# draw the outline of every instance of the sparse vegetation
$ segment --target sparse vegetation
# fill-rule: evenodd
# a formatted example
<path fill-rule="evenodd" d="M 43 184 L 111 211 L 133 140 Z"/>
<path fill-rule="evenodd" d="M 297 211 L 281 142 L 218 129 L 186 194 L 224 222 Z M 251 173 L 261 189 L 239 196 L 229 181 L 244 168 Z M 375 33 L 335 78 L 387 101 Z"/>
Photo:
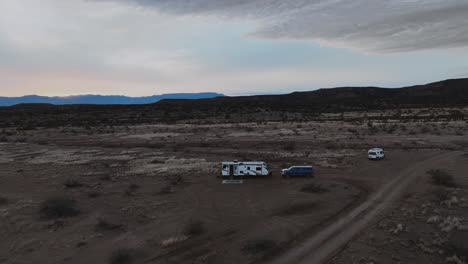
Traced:
<path fill-rule="evenodd" d="M 203 222 L 202 222 L 198 220 L 192 220 L 185 226 L 184 230 L 184 234 L 187 236 L 197 236 L 201 235 L 206 231 L 204 226 Z"/>
<path fill-rule="evenodd" d="M 311 183 L 304 186 L 300 189 L 301 192 L 312 193 L 322 193 L 330 191 L 328 189 L 324 187 L 319 184 L 313 183 Z"/>
<path fill-rule="evenodd" d="M 182 175 L 178 174 L 174 175 L 169 176 L 169 180 L 172 186 L 173 185 L 180 185 L 184 183 L 185 183 L 185 179 Z"/>
<path fill-rule="evenodd" d="M 0 206 L 8 204 L 8 199 L 6 197 L 0 196 Z"/>
<path fill-rule="evenodd" d="M 161 188 L 157 194 L 163 195 L 173 193 L 174 191 L 173 186 L 171 185 L 167 185 L 162 187 Z"/>
<path fill-rule="evenodd" d="M 109 259 L 109 264 L 130 264 L 134 263 L 137 253 L 136 255 L 136 250 L 128 248 L 121 248 L 116 250 L 111 254 L 111 255 Z"/>
<path fill-rule="evenodd" d="M 264 253 L 273 249 L 276 247 L 276 242 L 272 240 L 264 239 L 256 239 L 258 240 L 253 240 L 247 241 L 247 243 L 242 247 L 241 251 L 247 254 L 257 254 Z"/>
<path fill-rule="evenodd" d="M 282 148 L 287 151 L 291 151 L 291 152 L 295 150 L 296 148 L 295 144 L 291 142 L 289 143 L 288 143 Z"/>
<path fill-rule="evenodd" d="M 76 188 L 81 187 L 84 185 L 81 183 L 76 179 L 70 179 L 66 180 L 63 184 L 66 188 Z"/>
<path fill-rule="evenodd" d="M 67 197 L 61 196 L 57 196 L 49 198 L 42 202 L 39 212 L 40 212 L 41 216 L 47 219 L 61 218 L 66 217 L 70 217 L 78 215 L 81 212 L 77 209 L 75 200 Z"/>
<path fill-rule="evenodd" d="M 129 185 L 125 191 L 125 194 L 129 196 L 134 195 L 135 195 L 136 191 L 141 187 L 137 184 L 133 183 Z"/>
<path fill-rule="evenodd" d="M 443 188 L 439 187 L 432 192 L 432 193 L 434 197 L 434 200 L 438 203 L 445 201 L 448 197 L 449 193 Z"/>
<path fill-rule="evenodd" d="M 451 251 L 452 251 L 459 257 L 468 257 L 468 242 L 467 244 L 468 238 L 468 231 L 464 230 L 457 230 L 450 236 L 449 240 L 449 244 Z"/>
<path fill-rule="evenodd" d="M 101 193 L 97 191 L 92 191 L 88 193 L 88 197 L 91 198 L 96 198 L 102 195 L 101 194 Z"/>
<path fill-rule="evenodd" d="M 115 224 L 110 222 L 103 218 L 98 218 L 98 222 L 95 226 L 95 231 L 108 231 L 121 229 L 124 227 L 120 224 Z"/>
<path fill-rule="evenodd" d="M 428 171 L 427 172 L 427 173 L 430 177 L 430 179 L 433 184 L 448 187 L 455 187 L 456 185 L 454 178 L 452 175 L 445 171 L 440 169 L 433 169 Z"/>

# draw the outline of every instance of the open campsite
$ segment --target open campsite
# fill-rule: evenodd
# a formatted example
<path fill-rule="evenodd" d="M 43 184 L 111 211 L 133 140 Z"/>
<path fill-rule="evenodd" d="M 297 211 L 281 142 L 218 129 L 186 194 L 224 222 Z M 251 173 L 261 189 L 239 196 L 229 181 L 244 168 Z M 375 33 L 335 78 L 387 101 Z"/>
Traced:
<path fill-rule="evenodd" d="M 395 263 L 452 263 L 466 252 L 466 228 L 468 216 L 468 139 L 466 119 L 468 112 L 467 108 L 405 109 L 403 110 L 381 110 L 322 115 L 315 120 L 300 120 L 240 122 L 176 122 L 171 124 L 107 125 L 21 128 L 4 126 L 0 131 L 1 219 L 0 263 L 276 263 Z M 246 177 L 242 184 L 221 184 L 221 162 L 227 160 L 261 160 L 267 164 L 272 177 Z M 282 177 L 281 170 L 295 165 L 312 165 L 315 169 L 315 177 Z M 373 147 L 385 147 L 386 155 L 384 160 L 370 161 L 366 151 Z M 450 116 L 455 111 L 457 118 Z"/>

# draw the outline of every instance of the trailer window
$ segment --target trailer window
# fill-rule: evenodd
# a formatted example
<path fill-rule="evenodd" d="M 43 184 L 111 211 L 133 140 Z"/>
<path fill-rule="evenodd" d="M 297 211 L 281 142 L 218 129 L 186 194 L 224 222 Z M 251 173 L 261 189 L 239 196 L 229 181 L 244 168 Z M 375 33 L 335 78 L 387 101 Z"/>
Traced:
<path fill-rule="evenodd" d="M 247 170 L 250 170 L 250 167 L 247 167 Z"/>
<path fill-rule="evenodd" d="M 228 166 L 227 165 L 223 165 L 222 167 L 223 169 L 227 169 Z"/>
<path fill-rule="evenodd" d="M 261 167 L 256 167 L 257 172 L 258 171 L 261 171 L 262 170 Z"/>

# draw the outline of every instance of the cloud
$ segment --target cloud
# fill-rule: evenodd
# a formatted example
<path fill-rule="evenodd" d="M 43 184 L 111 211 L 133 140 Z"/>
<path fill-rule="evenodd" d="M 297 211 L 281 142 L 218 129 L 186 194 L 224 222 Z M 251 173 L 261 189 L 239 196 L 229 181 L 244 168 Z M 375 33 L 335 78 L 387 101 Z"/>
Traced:
<path fill-rule="evenodd" d="M 368 0 L 265 0 L 114 0 L 146 7 L 153 7 L 166 12 L 187 15 L 198 15 L 226 17 L 236 19 L 251 19 L 257 23 L 258 27 L 250 35 L 258 38 L 304 40 L 312 40 L 328 45 L 357 49 L 370 52 L 387 53 L 439 48 L 468 47 L 468 2 L 464 0 L 388 0 L 384 1 Z"/>

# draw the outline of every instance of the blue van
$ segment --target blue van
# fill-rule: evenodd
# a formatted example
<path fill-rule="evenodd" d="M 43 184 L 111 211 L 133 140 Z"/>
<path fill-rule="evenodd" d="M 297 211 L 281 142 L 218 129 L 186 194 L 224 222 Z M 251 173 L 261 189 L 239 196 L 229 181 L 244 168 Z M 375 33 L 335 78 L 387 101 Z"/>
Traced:
<path fill-rule="evenodd" d="M 286 169 L 282 169 L 282 173 L 283 177 L 289 176 L 306 176 L 310 177 L 314 175 L 314 168 L 311 166 L 293 166 L 291 167 Z"/>

